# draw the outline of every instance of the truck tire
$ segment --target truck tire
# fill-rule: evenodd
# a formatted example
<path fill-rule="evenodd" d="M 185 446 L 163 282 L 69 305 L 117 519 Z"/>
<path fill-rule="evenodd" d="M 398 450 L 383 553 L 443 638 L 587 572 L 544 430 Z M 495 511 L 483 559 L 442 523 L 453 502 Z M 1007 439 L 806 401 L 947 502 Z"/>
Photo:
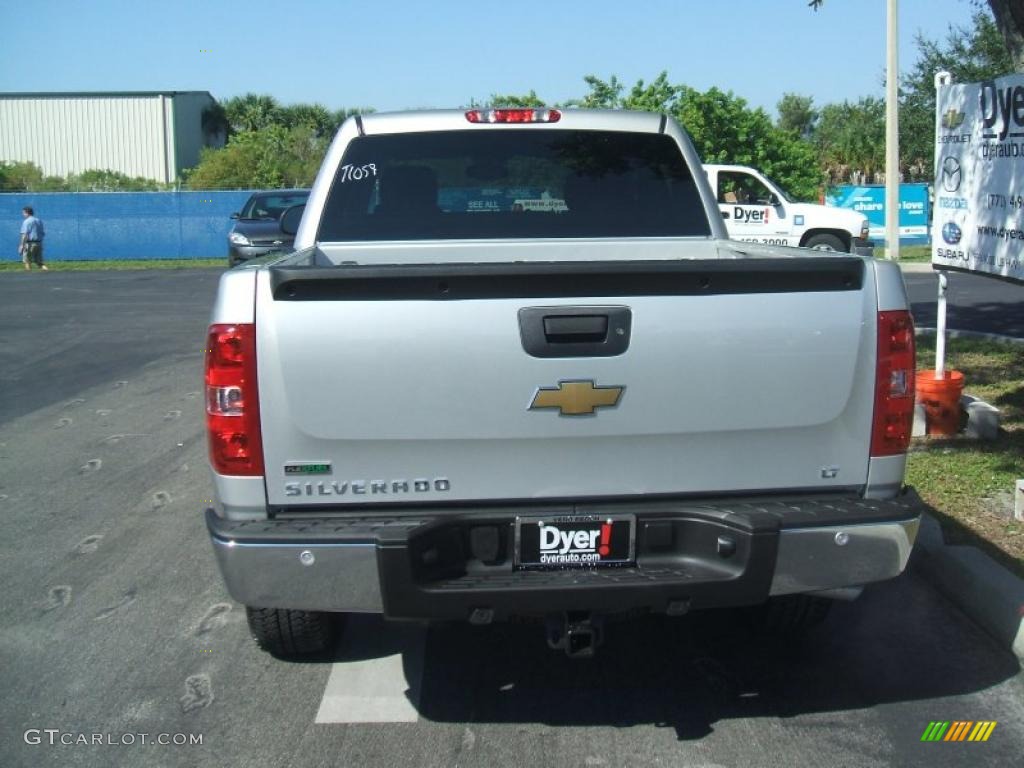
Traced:
<path fill-rule="evenodd" d="M 247 606 L 246 611 L 248 625 L 252 634 L 260 648 L 276 657 L 285 658 L 299 657 L 323 652 L 331 646 L 335 635 L 334 615 L 322 612 L 286 609 L 258 608 Z"/>
<path fill-rule="evenodd" d="M 822 623 L 826 617 L 834 601 L 832 599 L 800 594 L 771 598 L 767 603 L 755 610 L 755 619 L 757 627 L 773 635 L 789 636 L 801 634 Z"/>
<path fill-rule="evenodd" d="M 818 250 L 842 252 L 847 252 L 847 248 L 844 246 L 842 241 L 837 236 L 829 234 L 817 234 L 809 238 L 804 245 L 804 247 Z"/>

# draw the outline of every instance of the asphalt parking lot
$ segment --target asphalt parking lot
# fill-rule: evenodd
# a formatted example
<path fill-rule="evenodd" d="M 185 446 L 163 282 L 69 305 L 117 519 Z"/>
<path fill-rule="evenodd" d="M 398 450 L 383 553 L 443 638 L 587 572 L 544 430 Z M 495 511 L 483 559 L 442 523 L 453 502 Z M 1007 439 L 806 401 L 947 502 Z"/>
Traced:
<path fill-rule="evenodd" d="M 1018 662 L 933 589 L 914 567 L 895 581 L 869 587 L 858 602 L 838 604 L 824 625 L 801 644 L 773 642 L 755 633 L 733 612 L 613 625 L 597 659 L 573 662 L 547 649 L 537 626 L 404 626 L 357 616 L 332 654 L 309 662 L 288 664 L 260 653 L 247 635 L 243 610 L 226 596 L 200 515 L 213 492 L 205 460 L 201 387 L 203 338 L 219 270 L 0 274 L 0 510 L 7 528 L 0 542 L 0 609 L 0 763 L 6 766 L 350 765 L 355 766 L 933 766 L 1018 764 L 1024 745 L 1024 678 Z M 998 721 L 986 743 L 921 743 L 922 732 L 932 720 Z M 139 735 L 201 735 L 202 744 L 142 744 Z M 133 733 L 135 744 L 60 744 L 97 735 L 116 742 Z"/>
<path fill-rule="evenodd" d="M 1024 286 L 1006 281 L 977 275 L 948 272 L 947 323 L 949 328 L 1024 338 Z M 936 304 L 938 285 L 937 275 L 925 264 L 909 265 L 913 271 L 904 271 L 904 278 L 912 305 L 915 323 L 919 327 L 935 327 L 937 322 Z"/>

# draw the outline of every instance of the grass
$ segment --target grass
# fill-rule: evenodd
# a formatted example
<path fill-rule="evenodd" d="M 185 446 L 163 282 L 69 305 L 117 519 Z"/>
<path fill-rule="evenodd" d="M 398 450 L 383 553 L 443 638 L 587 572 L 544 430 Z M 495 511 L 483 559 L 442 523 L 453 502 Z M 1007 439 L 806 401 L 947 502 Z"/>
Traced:
<path fill-rule="evenodd" d="M 932 251 L 932 246 L 928 245 L 914 245 L 910 246 L 902 246 L 900 249 L 900 261 L 912 263 L 927 263 L 931 261 Z"/>
<path fill-rule="evenodd" d="M 135 269 L 162 269 L 204 267 L 227 267 L 227 262 L 226 258 L 163 259 L 159 260 L 133 260 L 127 259 L 119 260 L 71 261 L 51 261 L 45 262 L 50 271 L 130 270 Z M 0 263 L 0 272 L 24 272 L 24 267 L 20 261 L 5 261 Z M 33 266 L 33 272 L 40 270 Z"/>
<path fill-rule="evenodd" d="M 965 393 L 976 396 L 1000 409 L 1002 430 L 997 440 L 984 442 L 961 437 L 946 439 L 925 437 L 915 439 L 908 462 L 907 480 L 933 510 L 942 527 L 947 543 L 975 545 L 988 552 L 992 557 L 1024 578 L 1024 523 L 1013 519 L 1013 497 L 1016 479 L 1024 478 L 1024 347 L 993 341 L 956 338 L 947 341 L 947 367 L 964 373 Z M 934 336 L 918 337 L 918 370 L 934 367 Z"/>

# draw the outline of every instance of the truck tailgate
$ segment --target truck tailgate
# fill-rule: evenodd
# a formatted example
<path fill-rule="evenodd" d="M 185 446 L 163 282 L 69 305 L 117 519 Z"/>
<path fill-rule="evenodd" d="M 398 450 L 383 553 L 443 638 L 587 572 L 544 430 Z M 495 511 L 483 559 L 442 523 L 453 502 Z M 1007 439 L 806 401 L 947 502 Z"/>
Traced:
<path fill-rule="evenodd" d="M 866 483 L 873 405 L 876 307 L 873 271 L 857 258 L 809 257 L 630 262 L 394 265 L 260 270 L 257 279 L 257 358 L 268 502 L 283 507 L 627 497 L 639 494 L 695 494 L 850 489 Z M 601 316 L 607 317 L 606 343 L 625 342 L 623 350 L 579 355 L 577 340 L 598 339 Z M 544 357 L 527 351 L 525 322 L 540 327 Z M 543 321 L 570 315 L 569 325 Z"/>

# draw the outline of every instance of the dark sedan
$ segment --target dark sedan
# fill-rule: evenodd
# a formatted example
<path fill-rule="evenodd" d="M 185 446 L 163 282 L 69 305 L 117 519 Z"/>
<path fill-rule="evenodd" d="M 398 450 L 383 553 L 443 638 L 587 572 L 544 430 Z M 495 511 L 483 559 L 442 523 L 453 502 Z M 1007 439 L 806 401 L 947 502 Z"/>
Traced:
<path fill-rule="evenodd" d="M 228 236 L 228 266 L 234 266 L 243 261 L 275 251 L 289 251 L 295 237 L 280 231 L 280 216 L 289 208 L 307 203 L 309 189 L 288 189 L 257 192 L 250 197 L 240 212 L 231 216 L 236 221 Z"/>

